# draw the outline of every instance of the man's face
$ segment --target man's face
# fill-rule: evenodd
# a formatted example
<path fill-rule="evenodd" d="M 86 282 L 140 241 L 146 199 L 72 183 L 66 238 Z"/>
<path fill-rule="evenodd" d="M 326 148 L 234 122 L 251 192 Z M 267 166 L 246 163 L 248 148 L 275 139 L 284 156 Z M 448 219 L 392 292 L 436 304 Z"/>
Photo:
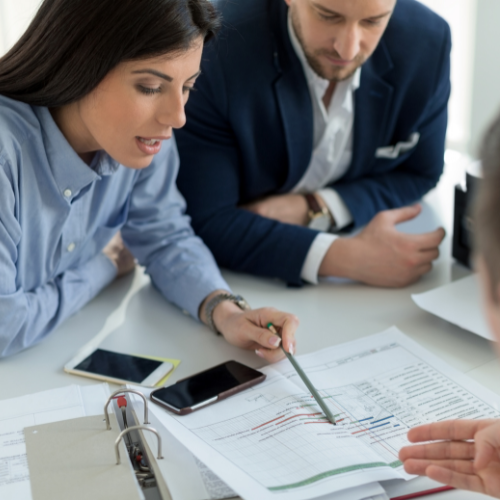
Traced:
<path fill-rule="evenodd" d="M 371 55 L 377 46 L 384 32 L 397 0 L 285 0 L 289 6 L 293 26 L 310 66 L 320 77 L 332 81 L 340 81 L 350 77 Z"/>

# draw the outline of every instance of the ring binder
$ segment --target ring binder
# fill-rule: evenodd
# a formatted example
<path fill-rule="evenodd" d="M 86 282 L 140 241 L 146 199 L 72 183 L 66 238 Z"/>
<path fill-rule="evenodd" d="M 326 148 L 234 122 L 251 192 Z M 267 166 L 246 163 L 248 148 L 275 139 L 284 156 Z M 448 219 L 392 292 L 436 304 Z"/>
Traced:
<path fill-rule="evenodd" d="M 108 410 L 109 403 L 113 400 L 113 398 L 119 394 L 128 393 L 133 393 L 139 396 L 143 399 L 144 403 L 144 425 L 149 424 L 148 417 L 148 409 L 147 400 L 141 392 L 131 389 L 120 389 L 111 394 L 106 403 L 104 409 L 107 430 L 111 430 L 109 415 Z"/>
<path fill-rule="evenodd" d="M 162 443 L 160 434 L 158 433 L 156 429 L 149 427 L 144 426 L 146 425 L 137 425 L 135 426 L 129 427 L 125 429 L 120 433 L 115 442 L 115 453 L 117 462 L 116 465 L 120 465 L 121 462 L 119 450 L 119 444 L 123 437 L 131 431 L 136 430 L 147 430 L 152 432 L 157 435 L 158 442 L 158 446 L 157 459 L 163 459 L 161 452 L 161 445 Z"/>

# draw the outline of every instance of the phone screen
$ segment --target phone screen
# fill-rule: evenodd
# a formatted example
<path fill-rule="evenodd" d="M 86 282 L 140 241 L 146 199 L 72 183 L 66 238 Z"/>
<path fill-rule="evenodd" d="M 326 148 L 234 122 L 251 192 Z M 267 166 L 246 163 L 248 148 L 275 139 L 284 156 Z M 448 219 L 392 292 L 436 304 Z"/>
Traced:
<path fill-rule="evenodd" d="M 144 380 L 162 364 L 162 361 L 155 360 L 113 352 L 101 349 L 96 349 L 93 353 L 76 366 L 75 369 L 95 374 L 124 380 L 136 383 L 140 383 Z"/>
<path fill-rule="evenodd" d="M 262 373 L 235 361 L 230 361 L 178 382 L 171 386 L 154 391 L 154 398 L 178 409 L 189 408 L 208 400 L 228 390 L 255 379 L 263 376 Z"/>

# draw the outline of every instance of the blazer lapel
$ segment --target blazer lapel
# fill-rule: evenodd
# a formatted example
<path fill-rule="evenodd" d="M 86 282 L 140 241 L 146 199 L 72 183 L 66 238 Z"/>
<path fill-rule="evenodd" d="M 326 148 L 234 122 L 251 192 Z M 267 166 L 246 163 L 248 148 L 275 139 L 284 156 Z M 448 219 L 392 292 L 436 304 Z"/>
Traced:
<path fill-rule="evenodd" d="M 273 84 L 276 99 L 282 118 L 282 123 L 288 155 L 288 171 L 285 183 L 279 190 L 280 193 L 289 192 L 300 180 L 304 174 L 309 164 L 312 152 L 313 138 L 313 115 L 311 99 L 305 76 L 300 61 L 295 53 L 289 37 L 287 23 L 288 8 L 284 1 L 270 0 L 270 16 L 275 47 L 274 56 L 274 62 L 277 72 L 277 77 Z"/>
<path fill-rule="evenodd" d="M 383 39 L 372 57 L 364 64 L 361 75 L 361 83 L 355 95 L 355 107 L 353 153 L 351 165 L 345 176 L 346 179 L 356 178 L 369 168 L 375 157 L 375 151 L 384 141 L 391 139 L 385 137 L 388 124 L 387 122 L 392 102 L 394 89 L 381 77 L 393 67 L 392 62 Z"/>

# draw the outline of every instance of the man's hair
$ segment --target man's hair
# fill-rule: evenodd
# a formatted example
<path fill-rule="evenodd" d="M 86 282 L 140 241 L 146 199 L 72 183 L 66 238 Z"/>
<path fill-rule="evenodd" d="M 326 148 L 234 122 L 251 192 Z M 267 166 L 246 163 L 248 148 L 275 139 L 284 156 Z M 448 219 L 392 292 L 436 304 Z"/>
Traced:
<path fill-rule="evenodd" d="M 484 259 L 492 287 L 492 297 L 495 301 L 499 301 L 498 292 L 498 286 L 500 282 L 500 114 L 490 127 L 484 139 L 481 151 L 481 158 L 483 170 L 483 179 L 476 195 L 474 217 L 476 230 L 475 235 L 476 250 Z"/>
<path fill-rule="evenodd" d="M 190 48 L 195 40 L 200 37 L 207 41 L 217 32 L 220 22 L 217 12 L 209 0 L 44 0 L 32 22 L 20 39 L 8 53 L 0 59 L 0 94 L 32 105 L 56 107 L 75 102 L 92 91 L 111 70 L 121 62 L 179 53 Z"/>

